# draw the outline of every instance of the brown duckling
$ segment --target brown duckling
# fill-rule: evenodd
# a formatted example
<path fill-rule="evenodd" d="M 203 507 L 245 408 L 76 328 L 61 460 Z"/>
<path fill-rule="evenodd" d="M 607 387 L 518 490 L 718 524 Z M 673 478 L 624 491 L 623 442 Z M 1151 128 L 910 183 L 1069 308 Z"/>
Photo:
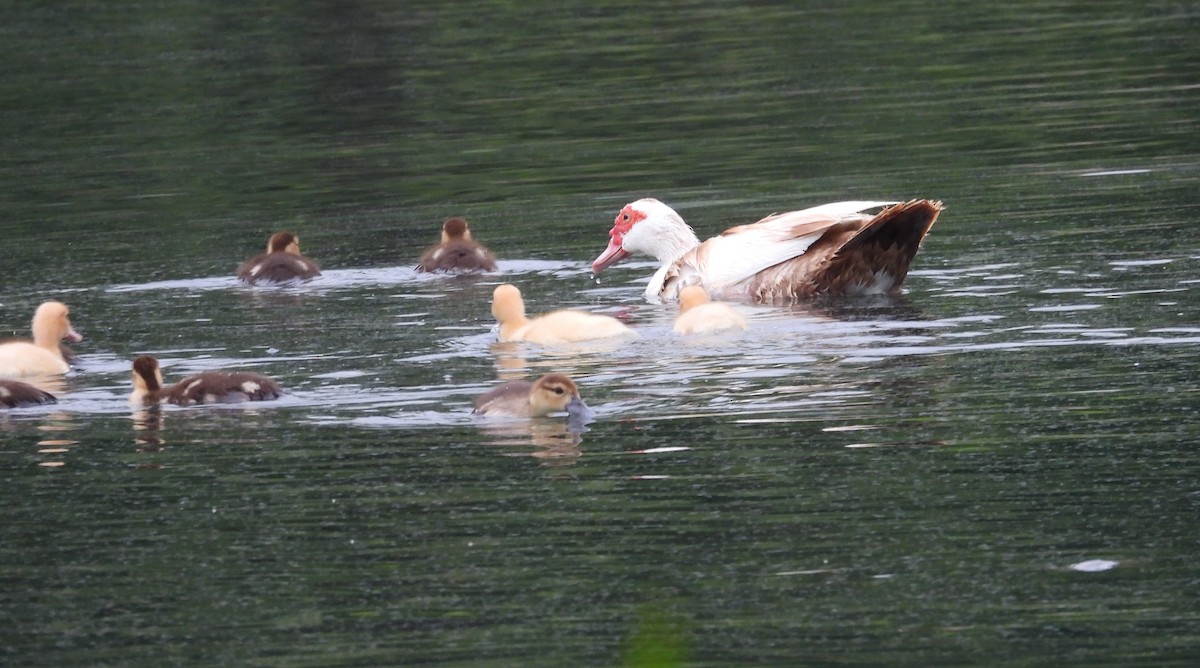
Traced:
<path fill-rule="evenodd" d="M 243 263 L 236 273 L 239 279 L 249 284 L 266 283 L 283 283 L 291 281 L 305 281 L 321 274 L 318 264 L 301 254 L 298 237 L 290 232 L 278 232 L 271 236 L 268 242 L 266 252 L 255 256 Z"/>
<path fill-rule="evenodd" d="M 590 417 L 591 412 L 580 396 L 577 385 L 565 374 L 554 373 L 542 376 L 534 382 L 518 381 L 505 382 L 482 395 L 475 401 L 473 413 L 483 415 L 502 415 L 520 417 L 542 417 L 551 413 L 566 411 L 570 417 Z"/>
<path fill-rule="evenodd" d="M 440 243 L 427 249 L 422 255 L 416 268 L 417 272 L 438 272 L 453 273 L 490 272 L 496 270 L 495 256 L 485 247 L 473 240 L 467 221 L 462 218 L 448 218 L 443 224 Z"/>
<path fill-rule="evenodd" d="M 696 334 L 706 334 L 736 328 L 745 330 L 747 326 L 745 319 L 728 305 L 720 302 L 711 302 L 705 289 L 697 285 L 691 285 L 682 289 L 679 296 L 680 312 L 675 321 L 673 328 L 676 333 L 681 335 Z"/>
<path fill-rule="evenodd" d="M 33 340 L 8 340 L 0 344 L 0 376 L 9 378 L 36 375 L 55 375 L 67 373 L 71 368 L 64 356 L 63 348 L 60 343 L 64 338 L 72 342 L 82 341 L 82 337 L 72 327 L 68 317 L 69 311 L 68 306 L 56 301 L 49 301 L 40 305 L 35 312 L 32 322 Z"/>
<path fill-rule="evenodd" d="M 184 406 L 197 404 L 235 403 L 278 399 L 282 394 L 282 390 L 276 381 L 264 375 L 248 372 L 208 371 L 190 376 L 168 387 L 164 387 L 161 371 L 157 359 L 151 356 L 140 356 L 133 361 L 133 392 L 130 396 L 130 402 L 136 404 L 152 404 L 163 401 Z"/>
<path fill-rule="evenodd" d="M 493 294 L 492 312 L 499 324 L 498 338 L 500 342 L 528 341 L 545 345 L 552 345 L 624 336 L 638 337 L 637 333 L 613 317 L 574 310 L 559 310 L 532 319 L 526 318 L 523 300 L 519 289 L 510 284 L 503 284 L 496 287 Z"/>
<path fill-rule="evenodd" d="M 30 384 L 13 380 L 0 380 L 0 407 L 8 408 L 57 403 L 55 396 Z"/>

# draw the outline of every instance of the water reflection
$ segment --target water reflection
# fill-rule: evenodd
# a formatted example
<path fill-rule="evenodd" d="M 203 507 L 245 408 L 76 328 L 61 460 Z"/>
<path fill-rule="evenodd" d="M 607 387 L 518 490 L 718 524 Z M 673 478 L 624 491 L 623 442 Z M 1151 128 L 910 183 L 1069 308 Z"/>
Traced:
<path fill-rule="evenodd" d="M 138 406 L 133 409 L 131 416 L 135 433 L 134 441 L 136 448 L 139 452 L 162 452 L 165 448 L 166 440 L 162 437 L 163 423 L 163 408 L 159 405 L 151 405 L 149 406 Z"/>
<path fill-rule="evenodd" d="M 479 419 L 479 429 L 487 444 L 503 448 L 520 448 L 524 451 L 507 453 L 513 456 L 529 456 L 539 459 L 545 466 L 560 467 L 574 465 L 582 455 L 583 434 L 589 429 L 579 421 L 554 417 L 525 419 L 519 418 L 492 417 Z"/>
<path fill-rule="evenodd" d="M 43 422 L 35 428 L 42 435 L 36 443 L 38 454 L 46 457 L 38 465 L 42 467 L 53 468 L 61 467 L 66 465 L 66 456 L 79 444 L 79 440 L 73 437 L 82 427 L 77 415 L 63 411 L 55 411 L 45 417 Z"/>

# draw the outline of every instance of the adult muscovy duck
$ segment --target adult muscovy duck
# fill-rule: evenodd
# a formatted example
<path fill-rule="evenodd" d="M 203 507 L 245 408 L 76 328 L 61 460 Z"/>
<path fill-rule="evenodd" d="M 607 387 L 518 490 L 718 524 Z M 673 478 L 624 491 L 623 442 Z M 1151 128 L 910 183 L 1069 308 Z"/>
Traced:
<path fill-rule="evenodd" d="M 770 303 L 825 295 L 860 295 L 898 292 L 921 242 L 943 209 L 942 202 L 922 199 L 903 202 L 845 201 L 766 217 L 756 223 L 734 227 L 702 243 L 678 213 L 657 199 L 645 198 L 626 205 L 615 218 L 607 249 L 591 263 L 594 274 L 636 252 L 653 256 L 663 263 L 647 285 L 644 297 L 651 302 L 676 301 L 683 287 L 701 284 L 714 299 L 742 299 Z M 863 212 L 883 207 L 877 214 Z"/>

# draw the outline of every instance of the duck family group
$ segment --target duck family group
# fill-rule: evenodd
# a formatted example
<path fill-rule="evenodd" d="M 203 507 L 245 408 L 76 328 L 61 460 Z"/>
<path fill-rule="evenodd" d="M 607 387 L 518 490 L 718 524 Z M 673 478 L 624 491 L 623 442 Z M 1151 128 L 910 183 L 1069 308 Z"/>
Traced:
<path fill-rule="evenodd" d="M 769 216 L 753 224 L 737 226 L 702 242 L 676 211 L 658 200 L 646 197 L 624 206 L 615 218 L 607 247 L 591 264 L 595 274 L 635 252 L 654 256 L 661 263 L 644 292 L 649 302 L 680 302 L 673 330 L 682 337 L 748 327 L 743 317 L 726 304 L 712 299 L 775 303 L 828 295 L 888 294 L 898 292 L 921 242 L 942 210 L 941 202 L 923 199 L 904 202 L 845 201 Z M 51 393 L 16 378 L 68 374 L 73 353 L 62 342 L 78 342 L 82 338 L 71 326 L 68 306 L 51 300 L 35 310 L 31 340 L 0 341 L 0 406 L 13 407 L 56 402 Z M 494 288 L 491 311 L 497 321 L 499 341 L 557 345 L 614 337 L 638 337 L 637 333 L 614 317 L 575 310 L 560 310 L 529 318 L 519 288 L 507 283 Z M 280 385 L 262 374 L 233 371 L 207 371 L 166 386 L 157 360 L 149 355 L 134 359 L 132 403 L 145 405 L 166 402 L 182 405 L 269 400 L 282 396 Z M 477 398 L 474 413 L 537 417 L 564 411 L 573 417 L 589 412 L 574 381 L 564 374 L 550 373 L 533 382 L 509 381 Z M 309 280 L 321 273 L 318 264 L 301 254 L 298 238 L 287 231 L 272 235 L 265 251 L 241 264 L 237 278 L 250 285 L 277 285 Z M 495 254 L 473 239 L 466 220 L 452 217 L 443 223 L 440 242 L 421 254 L 417 271 L 446 273 L 495 272 Z"/>

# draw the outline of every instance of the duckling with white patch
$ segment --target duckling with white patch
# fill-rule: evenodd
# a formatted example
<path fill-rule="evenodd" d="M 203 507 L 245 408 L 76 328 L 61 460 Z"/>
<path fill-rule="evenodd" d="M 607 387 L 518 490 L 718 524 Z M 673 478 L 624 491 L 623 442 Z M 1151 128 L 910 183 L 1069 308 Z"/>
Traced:
<path fill-rule="evenodd" d="M 134 360 L 132 377 L 134 390 L 130 397 L 130 403 L 150 405 L 164 401 L 183 406 L 198 404 L 235 403 L 278 399 L 283 393 L 277 382 L 266 376 L 257 373 L 229 371 L 206 371 L 186 378 L 168 387 L 164 387 L 160 366 L 156 358 L 149 356 L 140 356 Z"/>
<path fill-rule="evenodd" d="M 261 283 L 274 284 L 308 280 L 321 274 L 317 263 L 301 254 L 298 236 L 289 232 L 277 232 L 269 238 L 266 252 L 255 256 L 243 263 L 236 273 L 239 279 L 251 285 Z"/>
<path fill-rule="evenodd" d="M 532 383 L 524 381 L 511 381 L 503 383 L 482 395 L 475 401 L 473 413 L 481 415 L 498 415 L 518 417 L 542 417 L 552 413 L 565 411 L 571 419 L 586 421 L 591 417 L 592 411 L 582 399 L 577 386 L 569 376 L 558 373 L 544 375 Z"/>
<path fill-rule="evenodd" d="M 11 408 L 57 403 L 55 396 L 30 384 L 13 380 L 0 380 L 0 407 Z"/>
<path fill-rule="evenodd" d="M 71 326 L 68 307 L 60 302 L 48 301 L 39 306 L 32 319 L 33 340 L 13 339 L 0 343 L 0 376 L 9 378 L 65 374 L 71 369 L 64 355 L 64 347 L 59 342 L 64 339 L 74 342 L 82 341 L 82 337 Z"/>
<path fill-rule="evenodd" d="M 708 334 L 731 329 L 748 329 L 745 319 L 728 305 L 720 302 L 711 302 L 705 289 L 697 285 L 692 285 L 684 288 L 679 294 L 680 312 L 675 321 L 673 329 L 679 335 L 700 334 Z"/>
<path fill-rule="evenodd" d="M 498 323 L 498 338 L 500 342 L 527 341 L 544 345 L 553 345 L 617 337 L 639 337 L 637 333 L 614 317 L 575 310 L 559 310 L 531 319 L 526 317 L 524 303 L 519 289 L 510 284 L 502 284 L 494 289 L 493 295 L 492 312 Z"/>
<path fill-rule="evenodd" d="M 467 221 L 462 218 L 455 217 L 444 220 L 440 242 L 426 250 L 422 255 L 416 269 L 419 272 L 467 273 L 476 272 L 490 272 L 496 270 L 495 255 L 473 239 Z"/>

